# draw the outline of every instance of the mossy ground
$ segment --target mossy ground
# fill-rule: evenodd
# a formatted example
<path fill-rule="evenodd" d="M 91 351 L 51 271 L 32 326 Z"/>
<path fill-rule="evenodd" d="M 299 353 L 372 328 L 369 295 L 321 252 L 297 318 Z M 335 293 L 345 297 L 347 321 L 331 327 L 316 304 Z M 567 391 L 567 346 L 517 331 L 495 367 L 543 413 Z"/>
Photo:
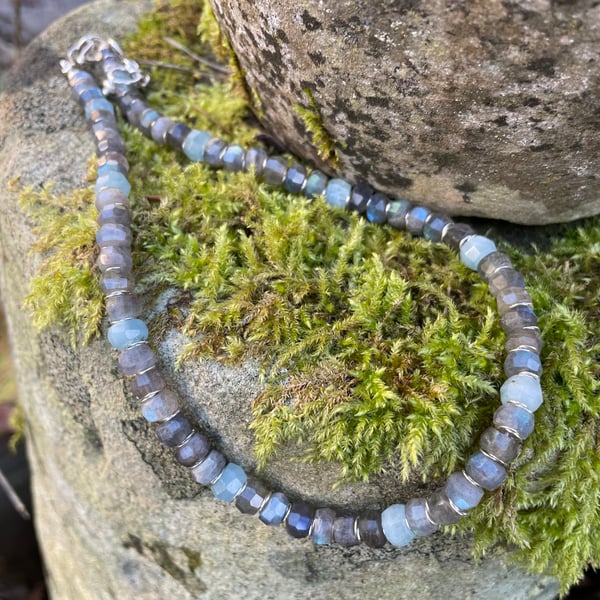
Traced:
<path fill-rule="evenodd" d="M 299 443 L 307 460 L 340 461 L 348 479 L 364 479 L 383 470 L 399 470 L 405 479 L 416 474 L 425 480 L 447 475 L 463 463 L 494 412 L 502 379 L 503 336 L 485 285 L 467 271 L 447 248 L 368 224 L 356 216 L 274 190 L 245 174 L 214 172 L 157 146 L 123 123 L 132 171 L 136 271 L 143 294 L 149 298 L 170 286 L 180 290 L 178 305 L 152 325 L 156 334 L 169 325 L 182 328 L 192 341 L 181 361 L 216 355 L 224 361 L 239 361 L 251 355 L 262 359 L 268 385 L 252 407 L 257 456 L 263 464 L 284 443 Z M 551 240 L 547 250 L 525 255 L 506 244 L 500 244 L 527 277 L 546 344 L 543 351 L 545 404 L 536 414 L 537 427 L 503 488 L 486 499 L 459 527 L 474 532 L 477 555 L 498 542 L 515 546 L 515 557 L 534 572 L 546 571 L 558 577 L 563 590 L 579 578 L 587 563 L 597 566 L 600 558 L 600 456 L 597 449 L 600 418 L 600 218 L 569 227 L 564 235 Z M 37 252 L 48 253 L 27 302 L 39 326 L 61 325 L 76 343 L 98 333 L 103 309 L 95 271 L 93 192 L 87 187 L 66 197 L 25 189 L 22 206 L 39 222 Z M 206 52 L 195 35 L 201 3 L 179 2 L 161 5 L 124 46 L 140 59 L 181 64 L 187 71 L 155 67 L 148 99 L 165 113 L 244 145 L 250 144 L 257 132 L 247 109 L 247 95 L 231 93 L 229 83 L 208 78 L 199 65 L 163 42 L 167 34 L 199 53 Z M 201 26 L 215 39 L 213 20 L 205 16 Z"/>

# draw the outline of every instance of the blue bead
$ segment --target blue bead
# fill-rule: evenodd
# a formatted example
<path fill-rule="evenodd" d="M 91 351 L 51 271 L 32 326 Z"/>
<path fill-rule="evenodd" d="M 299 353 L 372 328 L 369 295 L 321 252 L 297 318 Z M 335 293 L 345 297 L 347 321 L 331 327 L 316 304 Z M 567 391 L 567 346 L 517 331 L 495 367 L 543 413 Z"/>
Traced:
<path fill-rule="evenodd" d="M 120 190 L 127 196 L 131 190 L 131 186 L 126 177 L 121 173 L 117 171 L 113 171 L 97 178 L 95 186 L 95 193 L 97 194 L 104 189 L 111 188 L 115 188 Z"/>
<path fill-rule="evenodd" d="M 93 112 L 98 111 L 102 111 L 109 112 L 114 114 L 114 109 L 113 105 L 109 101 L 104 98 L 94 98 L 87 102 L 84 109 L 86 118 L 90 119 Z"/>
<path fill-rule="evenodd" d="M 414 206 L 408 213 L 406 217 L 406 230 L 413 235 L 421 235 L 426 221 L 431 213 L 428 209 L 422 206 Z"/>
<path fill-rule="evenodd" d="M 451 503 L 457 508 L 462 511 L 467 511 L 475 507 L 479 503 L 482 498 L 484 493 L 480 486 L 475 485 L 468 480 L 462 472 L 454 472 L 448 479 L 444 488 L 444 492 Z"/>
<path fill-rule="evenodd" d="M 328 178 L 325 174 L 317 170 L 311 172 L 307 179 L 307 182 L 304 189 L 304 194 L 310 199 L 312 199 L 323 194 L 327 186 Z"/>
<path fill-rule="evenodd" d="M 141 404 L 141 411 L 142 415 L 148 422 L 153 423 L 166 420 L 174 415 L 179 409 L 178 399 L 174 392 L 164 388 L 163 390 Z"/>
<path fill-rule="evenodd" d="M 510 377 L 520 372 L 527 371 L 535 374 L 539 376 L 543 371 L 540 358 L 538 354 L 530 350 L 521 349 L 509 352 L 504 363 L 504 370 L 506 375 Z"/>
<path fill-rule="evenodd" d="M 496 489 L 505 481 L 507 474 L 506 469 L 501 465 L 484 454 L 480 450 L 470 457 L 465 468 L 466 473 L 480 486 L 486 490 L 491 491 Z"/>
<path fill-rule="evenodd" d="M 211 450 L 201 463 L 195 465 L 191 470 L 193 476 L 197 483 L 204 485 L 210 485 L 218 477 L 225 467 L 226 463 L 226 459 L 222 454 L 215 450 Z"/>
<path fill-rule="evenodd" d="M 139 128 L 145 135 L 149 136 L 150 134 L 152 124 L 159 118 L 160 118 L 160 114 L 154 109 L 149 108 L 144 110 L 140 116 L 139 121 Z"/>
<path fill-rule="evenodd" d="M 426 536 L 438 531 L 438 526 L 431 521 L 429 517 L 426 500 L 423 498 L 415 498 L 408 501 L 405 508 L 407 521 L 410 529 L 414 532 L 416 536 Z"/>
<path fill-rule="evenodd" d="M 107 246 L 124 247 L 130 247 L 132 240 L 132 234 L 129 227 L 113 223 L 102 224 L 96 232 L 96 242 L 100 248 Z"/>
<path fill-rule="evenodd" d="M 325 199 L 328 204 L 334 207 L 345 209 L 351 194 L 351 185 L 346 181 L 335 177 L 328 182 L 325 192 Z"/>
<path fill-rule="evenodd" d="M 199 162 L 204 160 L 204 153 L 206 146 L 212 137 L 208 132 L 197 130 L 192 130 L 188 135 L 183 143 L 182 148 L 183 152 L 190 160 Z"/>
<path fill-rule="evenodd" d="M 329 508 L 319 508 L 315 512 L 312 529 L 310 533 L 310 538 L 315 544 L 322 545 L 327 545 L 332 543 L 333 537 L 333 527 L 336 516 L 335 511 Z"/>
<path fill-rule="evenodd" d="M 306 170 L 301 164 L 295 164 L 288 169 L 284 183 L 285 189 L 291 193 L 297 193 L 302 190 L 306 177 Z"/>
<path fill-rule="evenodd" d="M 121 350 L 135 343 L 146 340 L 148 336 L 148 330 L 146 324 L 139 319 L 129 319 L 112 324 L 108 329 L 107 337 L 110 344 L 116 349 Z"/>
<path fill-rule="evenodd" d="M 228 145 L 222 139 L 214 138 L 209 141 L 204 150 L 204 162 L 213 167 L 216 168 L 223 166 L 222 157 L 222 153 Z"/>
<path fill-rule="evenodd" d="M 480 261 L 491 253 L 496 251 L 496 247 L 493 241 L 483 236 L 477 235 L 473 235 L 464 241 L 460 247 L 460 259 L 463 264 L 472 270 L 477 271 Z"/>
<path fill-rule="evenodd" d="M 97 167 L 97 178 L 99 178 L 113 172 L 117 172 L 125 174 L 126 170 L 120 163 L 116 162 L 107 162 Z"/>
<path fill-rule="evenodd" d="M 500 392 L 501 402 L 504 404 L 510 401 L 516 402 L 526 406 L 529 410 L 533 412 L 539 408 L 543 401 L 542 391 L 539 379 L 531 376 L 526 373 L 519 373 L 508 378 L 500 388 Z"/>
<path fill-rule="evenodd" d="M 281 185 L 285 180 L 287 169 L 287 164 L 286 160 L 278 156 L 274 156 L 267 159 L 262 175 L 265 182 L 271 185 Z"/>
<path fill-rule="evenodd" d="M 242 170 L 243 165 L 244 149 L 240 146 L 236 145 L 232 145 L 227 147 L 223 155 L 222 160 L 224 168 L 229 171 L 233 172 Z"/>
<path fill-rule="evenodd" d="M 386 222 L 386 214 L 387 206 L 389 201 L 388 197 L 381 193 L 377 192 L 371 196 L 367 203 L 366 210 L 366 217 L 369 222 L 377 224 L 382 224 Z"/>
<path fill-rule="evenodd" d="M 452 223 L 452 219 L 444 215 L 433 213 L 425 224 L 423 230 L 423 237 L 429 241 L 436 242 L 441 242 L 442 234 L 445 227 L 450 223 Z"/>
<path fill-rule="evenodd" d="M 298 502 L 293 504 L 286 520 L 286 529 L 290 536 L 298 539 L 307 537 L 311 526 L 314 512 L 314 508 L 305 502 Z"/>
<path fill-rule="evenodd" d="M 493 419 L 494 426 L 501 430 L 506 430 L 522 440 L 526 439 L 534 431 L 534 417 L 532 413 L 520 406 L 509 402 L 496 410 Z"/>
<path fill-rule="evenodd" d="M 257 177 L 262 175 L 268 155 L 264 149 L 257 147 L 252 147 L 245 151 L 244 162 L 244 171 L 249 172 L 253 171 L 254 175 Z"/>
<path fill-rule="evenodd" d="M 212 485 L 211 489 L 215 497 L 220 500 L 226 502 L 231 502 L 245 485 L 247 480 L 247 476 L 242 467 L 230 462 L 225 468 L 216 482 Z"/>
<path fill-rule="evenodd" d="M 406 216 L 412 208 L 412 204 L 407 200 L 403 199 L 394 200 L 389 203 L 386 210 L 387 223 L 396 229 L 401 230 L 406 229 Z"/>
<path fill-rule="evenodd" d="M 389 543 L 395 546 L 405 546 L 414 539 L 415 535 L 409 528 L 406 520 L 405 505 L 401 504 L 393 504 L 383 511 L 381 517 L 383 531 L 385 536 Z"/>
<path fill-rule="evenodd" d="M 277 525 L 281 524 L 289 508 L 290 504 L 286 496 L 282 492 L 273 493 L 262 509 L 259 514 L 259 519 L 267 525 Z"/>

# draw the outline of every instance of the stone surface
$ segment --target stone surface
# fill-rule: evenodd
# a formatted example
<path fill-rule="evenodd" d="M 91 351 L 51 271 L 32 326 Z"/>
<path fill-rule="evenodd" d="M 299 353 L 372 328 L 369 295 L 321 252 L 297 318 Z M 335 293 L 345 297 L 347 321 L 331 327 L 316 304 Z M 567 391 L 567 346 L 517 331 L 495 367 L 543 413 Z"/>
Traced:
<path fill-rule="evenodd" d="M 317 0 L 211 0 L 216 16 L 230 40 L 250 88 L 258 93 L 262 121 L 294 151 L 325 169 L 294 106 L 312 107 L 305 89 L 311 92 L 325 129 L 340 154 L 342 172 L 354 182 L 366 177 L 374 187 L 451 214 L 481 216 L 529 224 L 566 221 L 600 212 L 600 166 L 597 159 L 600 148 L 600 80 L 597 75 L 600 52 L 600 5 L 591 0 L 507 2 L 503 0 L 474 0 L 470 2 L 409 0 L 387 1 L 376 0 L 328 2 Z"/>
<path fill-rule="evenodd" d="M 557 588 L 555 580 L 528 576 L 515 567 L 502 568 L 506 554 L 500 550 L 476 564 L 471 557 L 471 539 L 437 534 L 400 549 L 318 547 L 291 539 L 282 528 L 269 528 L 231 506 L 215 502 L 210 491 L 196 486 L 190 475 L 156 439 L 151 427 L 145 423 L 118 370 L 116 355 L 102 339 L 75 351 L 60 331 L 36 333 L 21 306 L 39 259 L 27 253 L 33 239 L 31 224 L 18 209 L 16 195 L 7 191 L 7 182 L 17 175 L 23 184 L 37 186 L 52 181 L 60 192 L 84 185 L 87 159 L 93 154 L 92 139 L 57 67 L 57 60 L 78 35 L 92 31 L 117 37 L 132 29 L 149 1 L 120 2 L 101 0 L 67 17 L 37 39 L 25 52 L 18 67 L 9 74 L 0 104 L 0 284 L 13 342 L 21 400 L 26 412 L 38 532 L 53 597 L 67 600 L 86 598 L 136 600 L 163 598 L 219 600 L 238 597 L 241 589 L 248 600 L 283 598 L 328 600 L 485 597 L 491 599 L 554 598 Z M 190 363 L 175 373 L 173 362 L 187 340 L 172 331 L 157 350 L 170 384 L 180 393 L 188 414 L 206 429 L 221 451 L 251 474 L 255 465 L 252 436 L 248 429 L 251 402 L 261 390 L 259 371 L 252 362 L 235 369 L 214 362 Z M 335 465 L 312 466 L 289 461 L 298 451 L 291 447 L 264 471 L 264 480 L 295 500 L 302 497 L 316 506 L 327 504 L 360 511 L 427 494 L 419 480 L 403 487 L 393 472 L 367 485 L 348 485 L 334 491 L 330 488 L 341 472 Z M 155 311 L 164 309 L 169 294 L 158 300 Z"/>

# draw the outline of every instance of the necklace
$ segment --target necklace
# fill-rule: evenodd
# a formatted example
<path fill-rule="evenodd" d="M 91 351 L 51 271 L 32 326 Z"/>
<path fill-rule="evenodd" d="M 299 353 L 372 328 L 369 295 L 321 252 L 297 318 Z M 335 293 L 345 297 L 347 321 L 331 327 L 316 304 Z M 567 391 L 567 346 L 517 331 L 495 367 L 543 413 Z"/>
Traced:
<path fill-rule="evenodd" d="M 507 469 L 518 454 L 522 443 L 533 431 L 535 411 L 542 404 L 540 352 L 542 345 L 536 317 L 522 277 L 489 238 L 476 234 L 469 226 L 401 199 L 392 199 L 362 183 L 353 185 L 341 178 L 328 178 L 324 173 L 296 164 L 290 166 L 282 156 L 269 156 L 263 148 L 230 145 L 204 131 L 195 130 L 159 114 L 143 100 L 138 90 L 149 82 L 136 63 L 125 57 L 116 42 L 91 35 L 83 37 L 72 47 L 60 65 L 85 113 L 96 141 L 99 160 L 95 187 L 99 229 L 96 238 L 100 248 L 99 265 L 109 321 L 108 341 L 119 353 L 118 362 L 134 396 L 140 400 L 142 417 L 156 426 L 156 435 L 163 445 L 172 449 L 178 462 L 189 468 L 196 483 L 210 487 L 217 500 L 233 503 L 243 513 L 256 515 L 265 525 L 284 525 L 293 538 L 308 538 L 318 544 L 354 545 L 360 542 L 376 548 L 385 545 L 404 546 L 417 536 L 430 535 L 441 526 L 453 524 L 480 502 L 485 492 L 500 488 L 507 475 Z M 372 223 L 388 225 L 436 243 L 444 243 L 459 252 L 463 265 L 478 272 L 497 301 L 502 326 L 507 336 L 504 368 L 507 378 L 500 389 L 501 406 L 495 412 L 492 425 L 480 436 L 480 449 L 469 458 L 464 469 L 451 474 L 444 486 L 426 498 L 413 498 L 405 504 L 393 504 L 380 511 L 366 511 L 358 515 L 337 514 L 330 508 L 316 508 L 303 501 L 291 502 L 282 492 L 272 491 L 214 448 L 204 434 L 194 428 L 181 411 L 177 395 L 167 387 L 148 342 L 148 328 L 140 317 L 141 305 L 133 290 L 128 170 L 125 145 L 118 131 L 113 102 L 119 106 L 126 119 L 158 144 L 166 144 L 193 160 L 231 171 L 248 170 L 268 183 L 312 199 L 321 195 L 330 206 L 362 213 Z M 102 89 L 89 71 L 81 68 L 87 64 L 99 67 Z"/>

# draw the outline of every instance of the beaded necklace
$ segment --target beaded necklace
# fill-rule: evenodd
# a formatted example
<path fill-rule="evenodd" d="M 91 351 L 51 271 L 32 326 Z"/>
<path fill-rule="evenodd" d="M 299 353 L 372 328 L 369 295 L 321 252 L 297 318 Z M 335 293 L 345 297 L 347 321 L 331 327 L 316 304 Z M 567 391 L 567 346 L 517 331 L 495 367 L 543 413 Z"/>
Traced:
<path fill-rule="evenodd" d="M 432 534 L 441 526 L 453 524 L 479 504 L 485 493 L 501 487 L 510 464 L 518 455 L 523 441 L 534 431 L 534 412 L 542 404 L 540 351 L 542 342 L 535 314 L 522 275 L 515 270 L 507 256 L 497 250 L 493 240 L 475 233 L 470 226 L 454 222 L 450 217 L 377 192 L 365 183 L 352 184 L 341 178 L 331 178 L 316 169 L 309 172 L 299 163 L 288 166 L 287 160 L 257 147 L 244 149 L 161 115 L 145 102 L 138 91 L 149 82 L 137 63 L 125 57 L 116 42 L 91 35 L 80 38 L 60 64 L 94 134 L 98 158 L 95 203 L 99 213 L 96 240 L 100 250 L 98 262 L 110 325 L 107 332 L 108 343 L 119 352 L 118 364 L 140 406 L 143 417 L 154 426 L 159 442 L 173 450 L 176 461 L 189 468 L 193 479 L 202 486 L 209 486 L 217 500 L 234 504 L 243 513 L 256 515 L 266 525 L 283 525 L 293 538 L 308 538 L 317 544 L 355 545 L 362 542 L 372 547 L 407 545 L 413 538 Z M 193 161 L 202 161 L 214 168 L 252 172 L 265 182 L 311 199 L 322 196 L 331 207 L 358 212 L 374 224 L 386 224 L 436 243 L 444 243 L 459 253 L 462 264 L 479 273 L 495 299 L 506 339 L 505 380 L 500 389 L 501 406 L 495 412 L 492 425 L 480 437 L 480 449 L 468 458 L 465 468 L 450 475 L 444 486 L 429 496 L 390 505 L 382 511 L 368 510 L 356 515 L 338 514 L 329 507 L 314 507 L 303 501 L 291 502 L 283 492 L 271 490 L 211 446 L 209 439 L 182 414 L 177 394 L 167 387 L 148 341 L 148 328 L 140 317 L 141 305 L 133 290 L 128 170 L 125 144 L 118 131 L 114 103 L 118 105 L 127 121 L 158 144 L 167 144 Z M 80 68 L 86 65 L 98 67 L 102 88 L 90 71 Z"/>

